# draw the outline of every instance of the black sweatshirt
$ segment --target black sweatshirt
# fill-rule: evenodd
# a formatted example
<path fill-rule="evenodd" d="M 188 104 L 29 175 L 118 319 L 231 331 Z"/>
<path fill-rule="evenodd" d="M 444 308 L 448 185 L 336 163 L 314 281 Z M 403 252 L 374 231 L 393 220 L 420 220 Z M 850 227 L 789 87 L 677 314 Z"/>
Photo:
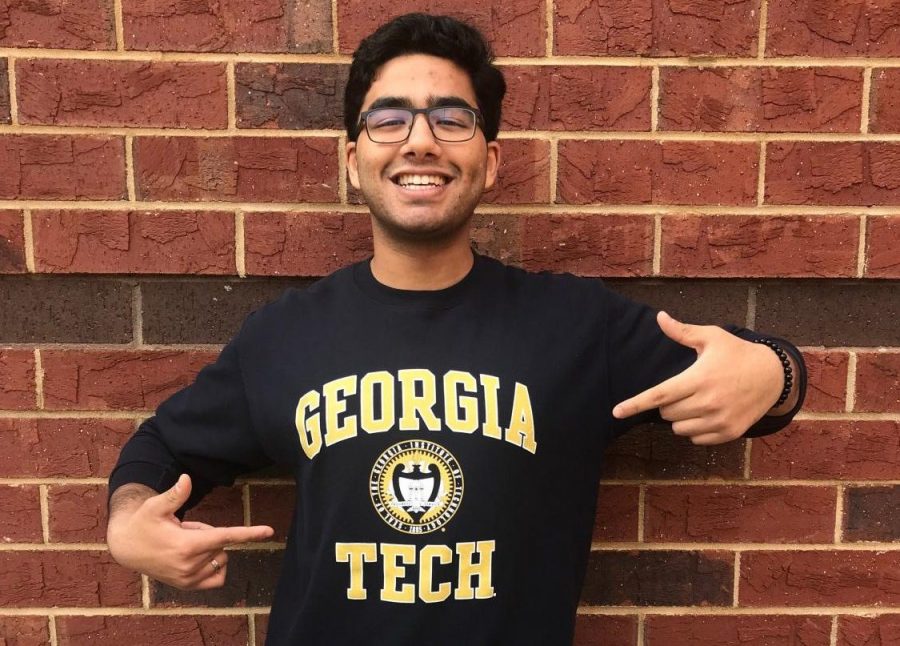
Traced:
<path fill-rule="evenodd" d="M 590 544 L 603 448 L 633 424 L 659 417 L 650 412 L 622 421 L 611 417 L 613 405 L 686 369 L 696 358 L 695 352 L 666 338 L 657 325 L 654 311 L 609 291 L 600 280 L 544 273 L 535 275 L 477 255 L 472 271 L 448 289 L 421 292 L 391 289 L 374 280 L 367 261 L 342 269 L 303 291 L 293 290 L 248 317 L 239 333 L 189 387 L 170 397 L 128 442 L 110 479 L 110 490 L 133 481 L 164 491 L 185 471 L 194 481 L 190 507 L 215 485 L 230 485 L 237 476 L 277 462 L 294 474 L 298 500 L 268 627 L 268 645 L 417 644 L 571 644 L 576 610 Z M 799 405 L 788 416 L 762 418 L 749 435 L 771 433 L 789 423 Z M 784 343 L 800 368 L 799 387 L 806 386 L 802 358 L 792 345 Z M 750 340 L 755 333 L 732 327 L 732 332 Z"/>

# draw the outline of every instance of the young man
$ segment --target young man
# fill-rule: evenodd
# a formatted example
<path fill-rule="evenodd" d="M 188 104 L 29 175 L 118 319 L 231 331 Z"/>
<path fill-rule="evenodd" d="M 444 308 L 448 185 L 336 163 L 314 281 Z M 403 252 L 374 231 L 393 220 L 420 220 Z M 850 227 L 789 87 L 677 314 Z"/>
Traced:
<path fill-rule="evenodd" d="M 228 545 L 268 538 L 270 527 L 215 528 L 178 518 L 215 485 L 228 485 L 240 474 L 277 462 L 297 478 L 297 503 L 269 625 L 268 644 L 569 644 L 590 542 L 603 448 L 636 421 L 662 417 L 697 444 L 711 444 L 778 430 L 800 407 L 805 380 L 800 354 L 787 342 L 755 343 L 760 337 L 746 330 L 686 325 L 615 295 L 599 281 L 565 275 L 531 274 L 473 254 L 469 240 L 469 222 L 484 190 L 493 185 L 502 156 L 496 138 L 505 85 L 480 34 L 453 19 L 411 15 L 393 20 L 363 42 L 354 57 L 345 97 L 349 181 L 363 193 L 372 215 L 374 255 L 253 313 L 213 366 L 203 369 L 194 384 L 166 401 L 127 444 L 111 478 L 110 551 L 119 562 L 179 588 L 204 589 L 225 584 Z"/>

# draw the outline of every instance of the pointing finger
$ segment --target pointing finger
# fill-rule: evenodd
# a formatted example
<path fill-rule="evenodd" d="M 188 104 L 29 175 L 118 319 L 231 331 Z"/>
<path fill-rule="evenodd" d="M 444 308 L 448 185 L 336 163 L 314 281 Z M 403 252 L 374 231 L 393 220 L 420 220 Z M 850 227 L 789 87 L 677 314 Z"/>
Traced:
<path fill-rule="evenodd" d="M 616 405 L 613 409 L 613 416 L 619 419 L 627 418 L 645 411 L 654 409 L 674 403 L 690 396 L 695 392 L 690 379 L 683 373 L 679 374 Z"/>
<path fill-rule="evenodd" d="M 198 549 L 217 551 L 227 546 L 250 542 L 261 541 L 271 538 L 274 534 L 273 528 L 264 525 L 247 527 L 243 526 L 219 527 L 202 531 L 192 532 L 192 539 L 197 540 Z"/>

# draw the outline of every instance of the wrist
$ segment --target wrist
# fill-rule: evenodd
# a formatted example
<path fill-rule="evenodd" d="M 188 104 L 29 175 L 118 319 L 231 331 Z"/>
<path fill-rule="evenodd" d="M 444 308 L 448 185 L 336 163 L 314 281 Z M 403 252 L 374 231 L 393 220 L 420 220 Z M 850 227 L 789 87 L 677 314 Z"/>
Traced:
<path fill-rule="evenodd" d="M 754 343 L 766 346 L 771 356 L 777 359 L 781 374 L 781 378 L 778 382 L 780 389 L 776 400 L 769 410 L 767 415 L 778 415 L 788 412 L 793 406 L 797 399 L 796 371 L 792 358 L 782 346 L 777 341 L 764 337 L 759 339 L 753 339 Z"/>

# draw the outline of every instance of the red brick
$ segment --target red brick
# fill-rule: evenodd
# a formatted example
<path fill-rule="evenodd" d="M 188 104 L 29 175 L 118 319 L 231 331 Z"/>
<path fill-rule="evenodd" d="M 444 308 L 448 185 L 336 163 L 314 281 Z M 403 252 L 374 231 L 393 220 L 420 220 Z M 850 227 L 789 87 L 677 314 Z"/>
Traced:
<path fill-rule="evenodd" d="M 776 204 L 871 205 L 900 205 L 900 144 L 857 142 L 836 143 L 826 142 L 771 142 L 767 147 L 766 186 L 766 202 Z"/>
<path fill-rule="evenodd" d="M 859 132 L 862 95 L 862 70 L 850 68 L 766 68 L 740 67 L 690 68 L 662 67 L 660 77 L 660 129 L 698 131 L 800 132 Z"/>
<path fill-rule="evenodd" d="M 767 54 L 771 56 L 895 56 L 900 55 L 900 6 L 893 0 L 770 0 L 768 6 Z"/>
<path fill-rule="evenodd" d="M 0 485 L 0 543 L 43 542 L 39 491 L 38 487 L 33 485 Z"/>
<path fill-rule="evenodd" d="M 135 61 L 115 61 L 28 59 L 17 62 L 16 72 L 19 122 L 25 124 L 210 128 L 227 128 L 226 70 L 224 64 Z"/>
<path fill-rule="evenodd" d="M 243 616 L 166 615 L 162 616 L 131 615 L 127 616 L 57 616 L 58 646 L 93 646 L 97 644 L 127 644 L 131 646 L 234 646 L 247 644 L 248 635 L 247 617 Z"/>
<path fill-rule="evenodd" d="M 22 0 L 8 0 L 0 9 L 0 47 L 30 47 L 99 50 L 115 49 L 113 0 L 69 0 L 57 3 L 33 2 Z"/>
<path fill-rule="evenodd" d="M 870 119 L 869 128 L 870 132 L 887 133 L 900 133 L 900 69 L 894 68 L 873 70 L 870 97 Z"/>
<path fill-rule="evenodd" d="M 289 526 L 295 512 L 296 492 L 294 485 L 251 485 L 250 490 L 250 515 L 251 525 L 257 525 L 261 524 L 271 526 L 275 531 L 272 541 L 286 541 L 289 530 Z"/>
<path fill-rule="evenodd" d="M 362 214 L 340 213 L 247 213 L 245 217 L 246 271 L 251 275 L 285 275 L 322 276 L 353 262 L 364 259 L 372 254 L 372 236 L 369 216 Z"/>
<path fill-rule="evenodd" d="M 134 424 L 131 420 L 51 419 L 19 419 L 0 419 L 0 446 L 4 447 L 0 454 L 0 477 L 71 477 L 76 478 L 97 477 L 106 478 L 115 464 L 122 446 L 134 431 Z"/>
<path fill-rule="evenodd" d="M 19 211 L 12 211 L 0 210 L 0 274 L 15 274 L 27 272 L 25 257 L 23 213 Z"/>
<path fill-rule="evenodd" d="M 703 216 L 681 215 L 662 217 L 661 271 L 663 275 L 734 277 L 856 277 L 860 219 L 854 216 Z"/>
<path fill-rule="evenodd" d="M 266 640 L 267 634 L 269 615 L 267 614 L 254 614 L 253 619 L 256 631 L 256 646 L 263 646 Z"/>
<path fill-rule="evenodd" d="M 399 15 L 417 11 L 434 14 L 452 16 L 466 21 L 480 29 L 490 42 L 495 54 L 499 56 L 532 56 L 545 54 L 546 30 L 544 5 L 528 0 L 493 0 L 460 3 L 453 0 L 410 0 L 401 5 L 387 0 L 347 0 L 337 4 L 340 52 L 346 54 L 354 51 L 363 37 L 367 36 L 382 24 Z"/>
<path fill-rule="evenodd" d="M 795 421 L 787 428 L 773 435 L 753 440 L 751 458 L 751 475 L 756 478 L 781 479 L 849 479 L 867 480 L 896 479 L 900 462 L 900 423 L 889 421 Z"/>
<path fill-rule="evenodd" d="M 45 646 L 50 643 L 48 617 L 32 616 L 0 616 L 0 642 L 5 641 L 5 646 Z"/>
<path fill-rule="evenodd" d="M 854 410 L 858 412 L 878 412 L 893 413 L 900 412 L 900 353 L 874 352 L 858 353 L 857 364 L 856 389 L 856 398 Z"/>
<path fill-rule="evenodd" d="M 24 410 L 36 408 L 36 393 L 34 352 L 26 350 L 8 350 L 0 349 L 0 409 Z"/>
<path fill-rule="evenodd" d="M 502 153 L 502 161 L 495 186 L 484 194 L 482 202 L 492 204 L 511 204 L 550 203 L 550 142 L 542 140 L 506 139 L 500 142 Z"/>
<path fill-rule="evenodd" d="M 900 614 L 886 614 L 873 616 L 840 616 L 838 620 L 838 629 L 836 646 L 889 646 L 900 643 Z"/>
<path fill-rule="evenodd" d="M 649 542 L 724 542 L 813 543 L 830 542 L 834 535 L 836 496 L 834 488 L 817 487 L 709 486 L 673 486 L 648 486 L 645 499 L 645 540 Z"/>
<path fill-rule="evenodd" d="M 873 278 L 900 278 L 900 217 L 885 216 L 887 217 L 867 217 L 866 242 L 866 257 L 865 276 Z"/>
<path fill-rule="evenodd" d="M 221 0 L 214 2 L 173 3 L 169 2 L 148 2 L 141 0 L 123 0 L 122 5 L 126 49 L 173 51 L 271 52 L 330 53 L 332 48 L 331 4 L 325 0 L 311 0 L 307 2 L 290 2 L 286 0 Z"/>
<path fill-rule="evenodd" d="M 633 616 L 619 616 L 578 614 L 576 618 L 573 646 L 634 646 L 637 642 L 637 618 Z"/>
<path fill-rule="evenodd" d="M 629 67 L 573 66 L 517 66 L 503 68 L 508 87 L 503 110 L 503 129 L 631 131 L 646 131 L 650 129 L 650 100 L 651 76 L 649 68 Z"/>
<path fill-rule="evenodd" d="M 269 138 L 247 137 L 205 139 L 193 137 L 143 137 L 135 139 L 134 146 L 136 182 L 140 199 L 155 200 L 195 200 L 289 202 L 302 201 L 325 202 L 337 200 L 337 138 Z"/>
<path fill-rule="evenodd" d="M 349 66 L 342 64 L 318 64 L 271 63 L 267 64 L 237 64 L 235 72 L 236 81 L 237 127 L 244 128 L 320 129 L 326 128 L 343 129 L 343 90 L 346 83 Z"/>
<path fill-rule="evenodd" d="M 804 356 L 808 373 L 808 384 L 803 409 L 810 412 L 843 412 L 845 408 L 849 355 L 844 352 L 804 351 Z"/>
<path fill-rule="evenodd" d="M 596 0 L 560 0 L 555 6 L 554 53 L 564 55 L 646 55 L 651 56 L 756 55 L 760 0 Z"/>
<path fill-rule="evenodd" d="M 50 410 L 144 410 L 153 409 L 166 398 L 191 383 L 197 372 L 216 357 L 214 353 L 199 351 L 145 351 L 125 350 L 103 351 L 45 350 L 43 354 L 45 405 Z"/>
<path fill-rule="evenodd" d="M 8 78 L 8 59 L 2 58 L 0 61 L 0 124 L 9 124 L 11 120 L 9 87 Z"/>
<path fill-rule="evenodd" d="M 70 552 L 58 551 L 37 552 L 33 551 L 16 551 L 12 552 L 0 552 L 0 579 L 5 583 L 0 589 L 0 605 L 7 607 L 94 607 L 139 606 L 141 602 L 141 589 L 140 576 L 117 565 L 107 552 L 77 551 Z"/>
<path fill-rule="evenodd" d="M 235 233 L 234 213 L 228 212 L 152 211 L 95 211 L 58 210 L 32 212 L 36 271 L 51 273 L 73 273 L 236 274 L 234 245 Z"/>
<path fill-rule="evenodd" d="M 900 551 L 880 552 L 850 551 L 828 551 L 744 552 L 741 557 L 740 600 L 742 606 L 872 606 L 877 605 L 896 606 L 900 598 Z"/>
<path fill-rule="evenodd" d="M 648 616 L 645 623 L 645 646 L 669 646 L 678 645 L 703 646 L 719 646 L 725 644 L 739 644 L 743 646 L 830 646 L 831 618 L 826 616 L 788 616 L 780 615 L 736 616 L 688 616 Z"/>
<path fill-rule="evenodd" d="M 121 199 L 125 197 L 124 144 L 121 138 L 49 135 L 0 135 L 0 199 L 32 198 L 37 199 Z"/>
<path fill-rule="evenodd" d="M 597 541 L 614 541 L 621 542 L 638 540 L 638 513 L 639 491 L 638 486 L 618 485 L 603 485 L 599 488 L 592 540 Z"/>
<path fill-rule="evenodd" d="M 186 520 L 197 521 L 218 527 L 233 526 L 244 526 L 242 487 L 238 485 L 231 487 L 217 487 L 194 508 L 189 511 L 185 517 Z"/>
<path fill-rule="evenodd" d="M 707 142 L 594 141 L 568 140 L 559 142 L 559 161 L 558 202 L 574 204 L 600 203 L 655 204 L 686 204 L 753 205 L 756 201 L 758 147 L 754 144 Z"/>
<path fill-rule="evenodd" d="M 95 485 L 49 485 L 48 490 L 48 502 L 50 538 L 51 542 L 78 542 L 97 543 L 104 542 L 107 518 L 107 490 L 105 486 Z"/>

